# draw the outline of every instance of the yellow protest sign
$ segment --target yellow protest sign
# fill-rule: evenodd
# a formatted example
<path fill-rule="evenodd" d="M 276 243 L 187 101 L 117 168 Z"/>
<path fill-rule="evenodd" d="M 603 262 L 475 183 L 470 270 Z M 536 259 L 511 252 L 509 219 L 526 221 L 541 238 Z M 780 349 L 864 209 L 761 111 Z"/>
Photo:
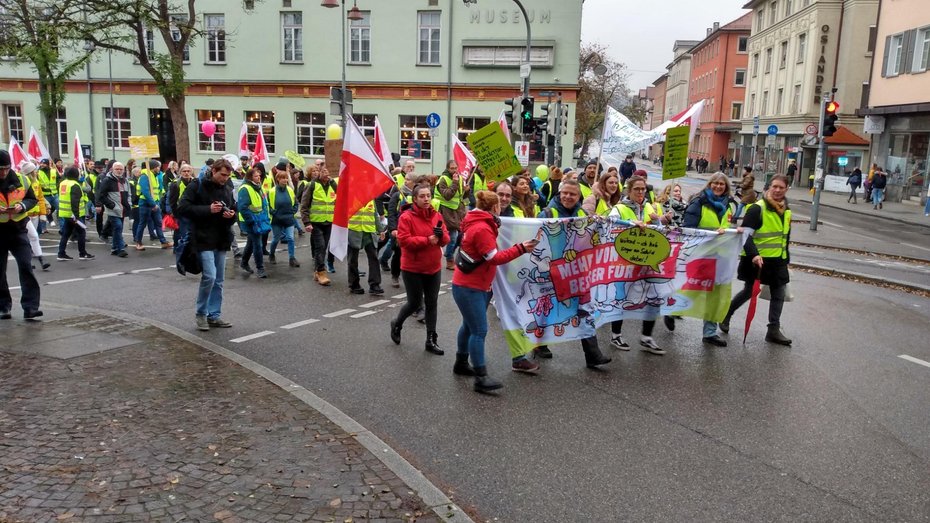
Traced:
<path fill-rule="evenodd" d="M 130 157 L 138 160 L 157 157 L 161 156 L 160 155 L 157 136 L 153 135 L 149 136 L 129 136 Z"/>
<path fill-rule="evenodd" d="M 638 227 L 631 227 L 618 234 L 615 240 L 615 247 L 621 258 L 635 265 L 647 266 L 656 272 L 661 272 L 659 265 L 671 255 L 671 244 L 665 235 L 658 231 L 650 228 L 642 229 Z"/>
<path fill-rule="evenodd" d="M 499 181 L 519 173 L 523 170 L 511 146 L 498 122 L 494 121 L 466 137 L 468 144 L 484 174 L 485 180 Z"/>
<path fill-rule="evenodd" d="M 674 127 L 667 130 L 664 151 L 664 155 L 662 175 L 663 180 L 678 178 L 686 176 L 686 169 L 690 131 L 690 126 L 685 126 L 681 127 Z"/>
<path fill-rule="evenodd" d="M 305 159 L 296 152 L 292 150 L 287 150 L 284 154 L 288 161 L 292 164 L 298 169 L 303 169 L 306 163 Z"/>

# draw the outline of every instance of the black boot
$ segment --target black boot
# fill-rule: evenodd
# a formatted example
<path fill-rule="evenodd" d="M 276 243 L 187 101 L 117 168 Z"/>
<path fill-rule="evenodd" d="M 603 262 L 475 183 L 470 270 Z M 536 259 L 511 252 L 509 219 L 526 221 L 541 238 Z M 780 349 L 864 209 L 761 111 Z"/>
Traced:
<path fill-rule="evenodd" d="M 780 330 L 780 325 L 769 325 L 768 328 L 767 333 L 765 337 L 765 341 L 781 345 L 788 346 L 792 345 L 792 340 L 787 338 Z"/>
<path fill-rule="evenodd" d="M 487 376 L 486 366 L 481 366 L 479 367 L 474 367 L 475 380 L 474 385 L 474 389 L 476 392 L 485 393 L 491 392 L 502 388 L 502 383 Z"/>
<path fill-rule="evenodd" d="M 609 363 L 613 360 L 612 359 L 603 355 L 599 348 L 596 344 L 583 344 L 583 350 L 585 355 L 586 365 L 589 368 L 594 369 L 601 365 Z"/>
<path fill-rule="evenodd" d="M 436 355 L 443 355 L 444 351 L 438 346 L 437 342 L 438 336 L 436 332 L 428 332 L 428 337 L 424 347 L 426 351 Z"/>
<path fill-rule="evenodd" d="M 728 333 L 730 329 L 730 323 L 731 315 L 728 313 L 722 322 L 718 324 L 718 328 L 724 333 Z"/>
<path fill-rule="evenodd" d="M 401 332 L 402 326 L 397 323 L 396 318 L 395 320 L 391 320 L 390 325 L 391 329 L 390 330 L 390 335 L 391 339 L 395 344 L 399 345 L 401 342 Z"/>
<path fill-rule="evenodd" d="M 468 354 L 460 354 L 456 353 L 456 360 L 453 369 L 453 373 L 457 375 L 468 376 L 475 376 L 475 371 L 471 366 L 468 361 Z"/>

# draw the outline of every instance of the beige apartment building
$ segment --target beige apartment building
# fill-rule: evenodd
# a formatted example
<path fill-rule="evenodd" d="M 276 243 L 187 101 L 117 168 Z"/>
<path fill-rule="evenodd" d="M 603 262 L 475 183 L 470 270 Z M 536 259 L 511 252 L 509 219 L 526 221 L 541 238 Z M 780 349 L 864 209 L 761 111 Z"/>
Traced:
<path fill-rule="evenodd" d="M 872 138 L 871 160 L 889 172 L 888 200 L 899 201 L 903 198 L 920 198 L 923 203 L 927 197 L 928 185 L 927 173 L 930 162 L 930 66 L 930 6 L 926 0 L 881 0 L 875 34 L 876 51 L 873 57 L 871 76 L 864 96 L 866 100 L 860 112 L 866 119 L 866 131 Z"/>
<path fill-rule="evenodd" d="M 654 90 L 654 96 L 652 102 L 652 111 L 649 115 L 649 130 L 657 127 L 666 121 L 665 114 L 668 73 L 662 75 L 653 82 Z M 651 160 L 660 157 L 663 153 L 663 146 L 664 142 L 650 146 L 648 154 Z"/>
<path fill-rule="evenodd" d="M 688 107 L 689 95 L 689 83 L 691 76 L 691 66 L 692 56 L 689 50 L 700 42 L 696 40 L 676 40 L 673 45 L 673 60 L 667 67 L 667 78 L 665 102 L 665 121 L 683 111 Z"/>
<path fill-rule="evenodd" d="M 868 163 L 869 142 L 863 135 L 863 118 L 856 115 L 862 101 L 862 90 L 870 75 L 872 56 L 869 34 L 876 22 L 879 0 L 750 0 L 743 7 L 753 10 L 752 30 L 748 44 L 749 59 L 746 95 L 740 133 L 743 159 L 753 158 L 752 164 L 766 172 L 784 172 L 790 160 L 799 162 L 798 181 L 806 181 L 814 166 L 818 141 L 817 137 L 822 97 L 834 88 L 841 108 L 837 135 L 828 139 L 827 174 L 843 174 Z M 769 138 L 768 128 L 777 126 L 777 134 Z"/>

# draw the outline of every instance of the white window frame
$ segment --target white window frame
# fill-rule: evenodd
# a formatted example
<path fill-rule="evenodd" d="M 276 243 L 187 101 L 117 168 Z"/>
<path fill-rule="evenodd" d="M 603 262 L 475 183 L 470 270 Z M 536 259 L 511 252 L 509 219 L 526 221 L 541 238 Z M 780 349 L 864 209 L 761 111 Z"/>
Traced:
<path fill-rule="evenodd" d="M 756 13 L 756 32 L 761 32 L 764 28 L 765 12 L 765 8 L 763 5 Z"/>
<path fill-rule="evenodd" d="M 273 111 L 246 111 L 244 112 L 247 129 L 247 142 L 250 151 L 254 151 L 259 129 L 261 129 L 265 140 L 266 148 L 269 154 L 274 154 L 275 150 L 275 127 L 276 113 Z"/>
<path fill-rule="evenodd" d="M 906 33 L 899 33 L 901 34 L 891 35 L 889 42 L 888 59 L 885 72 L 885 77 L 891 77 L 898 76 L 903 70 L 904 58 L 904 46 Z"/>
<path fill-rule="evenodd" d="M 789 45 L 788 40 L 785 40 L 780 43 L 779 68 L 780 69 L 785 69 L 787 65 L 788 56 L 789 50 Z"/>
<path fill-rule="evenodd" d="M 754 78 L 758 76 L 759 65 L 760 63 L 760 53 L 753 53 L 752 59 L 751 76 Z"/>
<path fill-rule="evenodd" d="M 350 55 L 346 57 L 346 63 L 353 65 L 369 65 L 371 62 L 371 49 L 372 36 L 371 34 L 370 11 L 361 11 L 362 19 L 350 21 L 348 36 L 348 44 L 345 51 Z M 357 54 L 357 59 L 353 59 L 354 51 L 352 46 L 355 41 L 358 45 Z M 363 48 L 365 43 L 367 43 L 367 49 Z"/>
<path fill-rule="evenodd" d="M 176 22 L 187 22 L 187 19 L 186 15 L 180 14 L 171 15 L 171 28 L 170 28 L 172 39 L 177 43 L 181 38 L 181 33 L 179 28 L 177 27 Z M 190 45 L 189 42 L 184 47 L 182 54 L 182 63 L 185 65 L 190 64 Z"/>
<path fill-rule="evenodd" d="M 760 115 L 764 116 L 768 115 L 768 111 L 769 91 L 763 91 L 763 93 L 760 110 Z"/>
<path fill-rule="evenodd" d="M 353 113 L 352 116 L 359 128 L 367 138 L 375 135 L 375 118 L 379 115 L 375 114 Z"/>
<path fill-rule="evenodd" d="M 326 115 L 322 112 L 294 112 L 295 124 L 296 152 L 301 155 L 306 156 L 315 156 L 322 157 L 324 154 L 324 143 L 326 139 Z M 301 116 L 309 116 L 309 123 L 300 121 Z M 309 139 L 309 145 L 301 144 L 301 138 Z"/>
<path fill-rule="evenodd" d="M 776 92 L 775 106 L 773 109 L 773 114 L 776 115 L 782 114 L 783 110 L 784 96 L 784 88 L 779 87 Z"/>
<path fill-rule="evenodd" d="M 793 0 L 783 0 L 785 3 L 785 10 L 784 15 L 786 19 L 792 15 Z"/>
<path fill-rule="evenodd" d="M 765 66 L 764 73 L 767 74 L 771 73 L 771 67 L 772 69 L 774 51 L 773 47 L 770 47 L 765 50 Z"/>
<path fill-rule="evenodd" d="M 491 119 L 487 117 L 460 116 L 456 118 L 456 132 L 459 139 L 464 143 L 466 143 L 467 136 L 490 123 Z"/>
<path fill-rule="evenodd" d="M 926 72 L 930 67 L 930 26 L 918 29 L 914 43 L 914 52 L 911 72 L 915 74 Z"/>
<path fill-rule="evenodd" d="M 750 95 L 749 110 L 749 114 L 753 115 L 754 116 L 758 116 L 758 114 L 755 110 L 756 95 L 757 94 L 753 93 Z"/>
<path fill-rule="evenodd" d="M 414 160 L 430 160 L 433 154 L 432 141 L 426 121 L 426 115 L 399 115 L 399 151 L 402 156 L 412 156 L 408 151 L 411 139 L 412 140 L 421 142 L 421 155 Z M 423 146 L 428 144 L 428 148 Z"/>
<path fill-rule="evenodd" d="M 10 138 L 13 136 L 14 126 L 18 134 L 17 139 L 21 144 L 25 144 L 25 129 L 23 112 L 23 108 L 22 104 L 16 103 L 10 104 L 3 104 L 3 126 L 4 136 L 7 142 L 11 142 Z M 17 114 L 11 114 L 11 109 L 16 109 Z"/>
<path fill-rule="evenodd" d="M 734 70 L 734 81 L 733 85 L 739 87 L 746 87 L 746 81 L 747 73 L 746 69 L 739 68 Z M 742 74 L 742 82 L 739 81 L 740 74 Z"/>
<path fill-rule="evenodd" d="M 58 156 L 63 156 L 68 154 L 69 141 L 68 137 L 67 118 L 67 111 L 65 107 L 61 107 L 57 110 L 55 121 L 59 147 Z"/>
<path fill-rule="evenodd" d="M 442 16 L 442 11 L 417 11 L 417 65 L 421 65 L 436 66 L 441 65 L 441 52 L 442 42 L 441 38 Z M 436 21 L 435 25 L 430 21 L 424 22 L 425 15 L 431 18 L 435 16 Z M 426 48 L 427 60 L 423 61 L 424 49 L 424 44 Z M 436 40 L 434 49 L 433 36 Z M 424 31 L 427 37 L 424 40 Z"/>
<path fill-rule="evenodd" d="M 807 50 L 807 33 L 802 33 L 798 35 L 798 47 L 796 63 L 800 64 L 805 62 Z"/>
<path fill-rule="evenodd" d="M 795 84 L 793 93 L 792 100 L 791 114 L 796 114 L 800 112 L 801 106 L 801 84 Z"/>
<path fill-rule="evenodd" d="M 114 118 L 110 119 L 110 107 L 103 107 L 103 115 L 104 133 L 106 149 L 129 150 L 129 138 L 132 134 L 131 129 L 131 108 L 127 107 L 113 107 L 115 113 Z M 119 144 L 114 144 L 113 139 L 118 136 Z M 125 110 L 125 117 L 121 112 Z"/>
<path fill-rule="evenodd" d="M 286 11 L 281 13 L 281 59 L 282 63 L 292 63 L 299 64 L 303 63 L 303 35 L 302 12 L 298 11 Z M 288 41 L 292 46 L 288 50 Z"/>
<path fill-rule="evenodd" d="M 774 25 L 777 21 L 777 14 L 778 16 L 777 7 L 777 1 L 773 1 L 770 5 L 770 17 L 769 24 L 770 26 Z"/>
<path fill-rule="evenodd" d="M 210 153 L 225 152 L 228 142 L 228 138 L 226 132 L 225 111 L 219 110 L 214 110 L 200 109 L 195 112 L 198 122 L 209 120 L 213 121 L 217 129 L 212 136 L 208 137 L 198 128 L 198 138 L 197 142 L 198 152 L 205 153 Z M 203 147 L 205 143 L 209 146 Z"/>
<path fill-rule="evenodd" d="M 226 65 L 226 49 L 225 14 L 217 13 L 204 14 L 205 38 L 205 64 Z M 222 23 L 219 24 L 210 24 L 218 20 Z"/>

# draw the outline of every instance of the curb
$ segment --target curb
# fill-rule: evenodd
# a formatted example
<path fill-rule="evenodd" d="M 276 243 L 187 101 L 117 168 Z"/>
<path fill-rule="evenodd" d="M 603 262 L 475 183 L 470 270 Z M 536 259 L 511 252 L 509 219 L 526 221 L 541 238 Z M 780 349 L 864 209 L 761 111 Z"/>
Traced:
<path fill-rule="evenodd" d="M 323 415 L 332 422 L 351 435 L 377 458 L 423 500 L 424 504 L 443 521 L 451 523 L 475 523 L 466 513 L 420 471 L 373 433 L 345 413 L 312 392 L 272 370 L 230 350 L 185 331 L 159 321 L 126 313 L 101 309 L 45 302 L 48 306 L 66 310 L 91 312 L 116 318 L 142 323 L 157 328 L 204 349 L 224 357 L 274 384 Z"/>
<path fill-rule="evenodd" d="M 866 276 L 829 267 L 811 264 L 790 262 L 789 266 L 796 269 L 813 271 L 820 273 L 826 273 L 825 275 L 831 277 L 836 276 L 856 280 L 883 287 L 893 286 L 900 287 L 916 293 L 930 295 L 930 286 L 926 286 L 893 279 L 885 279 Z"/>

